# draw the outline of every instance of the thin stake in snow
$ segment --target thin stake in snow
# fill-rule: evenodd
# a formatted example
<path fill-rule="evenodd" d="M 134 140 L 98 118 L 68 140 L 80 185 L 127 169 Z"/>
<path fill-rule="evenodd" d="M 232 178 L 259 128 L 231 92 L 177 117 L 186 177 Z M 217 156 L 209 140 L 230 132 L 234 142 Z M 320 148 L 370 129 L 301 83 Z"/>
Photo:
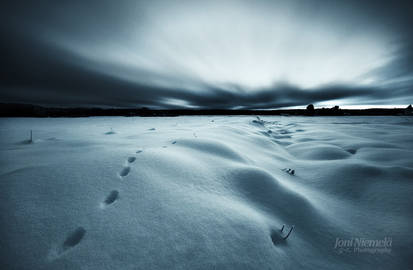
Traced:
<path fill-rule="evenodd" d="M 272 230 L 270 236 L 271 239 L 274 245 L 282 245 L 286 243 L 285 241 L 288 239 L 292 232 L 295 226 L 293 224 L 286 235 L 285 236 L 283 232 L 285 231 L 286 226 L 287 225 L 283 224 L 280 230 L 281 231 L 276 230 Z"/>
<path fill-rule="evenodd" d="M 30 138 L 29 143 L 32 143 L 33 142 L 32 135 L 32 130 L 30 130 Z"/>
<path fill-rule="evenodd" d="M 294 228 L 294 226 L 293 224 L 286 236 L 282 237 L 285 241 L 290 235 Z M 285 225 L 284 223 L 281 229 L 281 232 L 283 232 Z"/>
<path fill-rule="evenodd" d="M 252 122 L 256 124 L 263 125 L 264 125 L 264 120 L 263 120 L 258 116 L 256 116 L 257 120 L 253 120 Z"/>
<path fill-rule="evenodd" d="M 282 170 L 288 173 L 288 174 L 293 175 L 295 174 L 295 170 L 288 168 L 289 169 L 285 168 Z"/>
<path fill-rule="evenodd" d="M 116 134 L 116 133 L 111 126 L 110 131 L 109 131 L 104 134 L 109 135 Z"/>

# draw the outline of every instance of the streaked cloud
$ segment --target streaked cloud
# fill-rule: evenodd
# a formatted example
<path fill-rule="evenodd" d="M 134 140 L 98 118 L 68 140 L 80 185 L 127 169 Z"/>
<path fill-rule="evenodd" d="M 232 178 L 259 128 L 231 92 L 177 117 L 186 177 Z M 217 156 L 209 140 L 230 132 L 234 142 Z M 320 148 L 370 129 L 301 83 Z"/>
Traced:
<path fill-rule="evenodd" d="M 43 1 L 22 5 L 17 2 L 11 3 L 3 10 L 1 35 L 8 40 L 0 45 L 3 53 L 1 86 L 3 102 L 23 102 L 69 106 L 146 106 L 156 108 L 274 108 L 332 101 L 339 105 L 378 104 L 404 104 L 412 102 L 413 65 L 411 31 L 408 24 L 413 22 L 410 4 L 403 2 L 389 4 L 372 1 L 323 1 L 319 0 L 297 1 L 102 1 L 68 2 Z"/>

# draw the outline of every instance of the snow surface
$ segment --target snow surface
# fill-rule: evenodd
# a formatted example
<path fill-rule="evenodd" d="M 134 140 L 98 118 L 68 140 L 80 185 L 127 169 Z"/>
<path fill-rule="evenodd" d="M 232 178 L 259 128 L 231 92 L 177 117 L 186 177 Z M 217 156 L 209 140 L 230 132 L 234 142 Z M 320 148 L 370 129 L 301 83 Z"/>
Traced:
<path fill-rule="evenodd" d="M 413 211 L 413 119 L 406 117 L 295 117 L 222 117 L 129 118 L 119 117 L 31 119 L 27 118 L 0 119 L 0 269 L 409 269 L 411 262 Z M 387 237 L 392 239 L 390 253 L 343 252 L 335 247 L 336 239 L 364 238 L 381 240 Z M 282 239 L 292 226 L 296 226 L 287 240 Z M 33 143 L 28 141 L 31 128 L 33 132 Z M 283 232 L 279 231 L 284 223 L 286 228 Z"/>

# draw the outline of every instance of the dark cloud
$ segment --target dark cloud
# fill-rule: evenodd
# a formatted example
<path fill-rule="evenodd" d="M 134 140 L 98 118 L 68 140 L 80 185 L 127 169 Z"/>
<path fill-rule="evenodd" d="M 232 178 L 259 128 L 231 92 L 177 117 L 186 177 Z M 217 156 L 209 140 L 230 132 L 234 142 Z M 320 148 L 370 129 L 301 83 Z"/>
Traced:
<path fill-rule="evenodd" d="M 180 89 L 164 88 L 135 83 L 85 68 L 89 64 L 82 59 L 65 51 L 41 43 L 31 42 L 30 50 L 22 50 L 16 44 L 27 44 L 24 38 L 15 37 L 16 46 L 1 49 L 8 52 L 2 60 L 9 67 L 2 72 L 2 85 L 6 91 L 2 95 L 6 102 L 17 102 L 21 101 L 52 105 L 64 105 L 68 106 L 79 105 L 85 106 L 89 105 L 124 106 L 141 106 L 173 108 L 177 105 L 164 103 L 167 99 L 182 101 L 190 107 L 203 108 L 245 108 L 249 109 L 268 108 L 303 105 L 310 103 L 353 97 L 378 99 L 384 99 L 407 95 L 404 91 L 396 93 L 373 87 L 354 87 L 341 85 L 332 85 L 311 89 L 301 89 L 293 85 L 281 84 L 272 87 L 247 91 L 241 87 L 232 85 L 217 87 L 212 85 L 202 84 L 202 88 L 207 91 L 188 91 Z"/>
<path fill-rule="evenodd" d="M 395 102 L 412 103 L 413 93 L 413 31 L 410 27 L 413 23 L 412 4 L 406 1 L 389 2 L 377 1 L 344 1 L 338 2 L 313 0 L 305 4 L 297 1 L 292 12 L 302 8 L 300 15 L 310 17 L 317 17 L 322 23 L 324 16 L 328 22 L 339 13 L 338 30 L 348 34 L 356 27 L 366 27 L 366 31 L 378 31 L 383 35 L 397 34 L 395 51 L 389 51 L 390 60 L 383 66 L 371 70 L 363 76 L 376 78 L 375 84 L 366 84 L 331 82 L 313 87 L 302 87 L 293 80 L 287 83 L 277 82 L 270 87 L 259 86 L 252 89 L 236 83 L 216 83 L 192 77 L 189 86 L 181 87 L 175 81 L 186 81 L 188 78 L 177 73 L 167 75 L 139 68 L 125 68 L 126 73 L 132 70 L 136 80 L 127 79 L 112 72 L 120 69 L 117 65 L 86 57 L 59 45 L 61 41 L 78 41 L 82 44 L 91 44 L 92 51 L 95 45 L 116 39 L 116 43 L 131 39 L 130 31 L 135 27 L 140 28 L 140 23 L 146 15 L 143 7 L 150 2 L 118 1 L 40 1 L 26 2 L 16 1 L 1 4 L 0 19 L 1 50 L 0 102 L 17 102 L 64 106 L 102 106 L 170 108 L 182 107 L 201 108 L 225 108 L 264 109 L 303 105 L 328 101 L 350 100 L 355 104 L 391 104 Z M 172 85 L 154 83 L 141 79 L 150 77 L 173 81 Z M 273 1 L 262 1 L 270 5 L 275 5 Z M 134 24 L 127 21 L 134 17 Z"/>

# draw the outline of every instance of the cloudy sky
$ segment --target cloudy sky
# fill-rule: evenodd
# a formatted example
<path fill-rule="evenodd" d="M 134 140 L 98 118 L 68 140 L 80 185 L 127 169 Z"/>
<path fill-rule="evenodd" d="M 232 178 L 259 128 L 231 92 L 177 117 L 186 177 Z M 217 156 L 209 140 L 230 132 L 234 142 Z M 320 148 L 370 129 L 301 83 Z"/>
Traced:
<path fill-rule="evenodd" d="M 342 1 L 305 0 L 255 1 L 232 0 L 176 1 L 131 1 L 96 0 L 86 1 L 15 1 L 0 3 L 0 49 L 1 53 L 0 102 L 30 103 L 53 106 L 97 106 L 171 108 L 191 108 L 264 109 L 306 105 L 310 103 L 321 105 L 392 105 L 413 103 L 413 4 L 401 1 L 346 0 Z"/>

